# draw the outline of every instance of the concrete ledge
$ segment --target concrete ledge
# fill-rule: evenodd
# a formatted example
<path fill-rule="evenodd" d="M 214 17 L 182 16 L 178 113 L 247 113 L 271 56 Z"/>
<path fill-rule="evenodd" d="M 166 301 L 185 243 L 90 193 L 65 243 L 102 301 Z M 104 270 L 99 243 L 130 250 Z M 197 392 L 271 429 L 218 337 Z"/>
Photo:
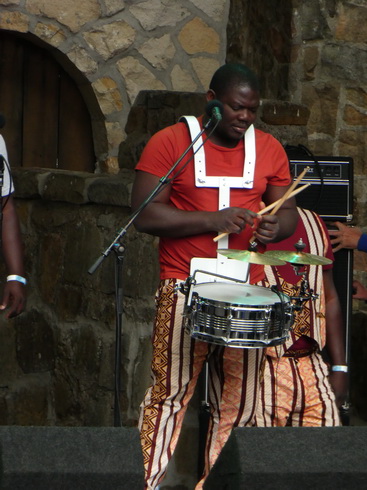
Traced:
<path fill-rule="evenodd" d="M 130 195 L 134 174 L 134 170 L 123 169 L 117 174 L 96 174 L 84 172 L 77 172 L 61 170 L 42 169 L 36 168 L 13 168 L 12 172 L 14 180 L 15 190 L 15 197 L 23 199 L 42 199 L 46 201 L 54 201 L 65 202 L 75 204 L 84 204 L 91 203 L 109 205 L 130 206 Z"/>

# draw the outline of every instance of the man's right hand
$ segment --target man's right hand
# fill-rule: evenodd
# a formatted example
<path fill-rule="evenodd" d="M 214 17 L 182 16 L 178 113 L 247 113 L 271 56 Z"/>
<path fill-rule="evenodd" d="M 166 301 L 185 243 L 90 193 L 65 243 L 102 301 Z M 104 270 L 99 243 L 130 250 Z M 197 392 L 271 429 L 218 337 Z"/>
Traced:
<path fill-rule="evenodd" d="M 252 227 L 257 223 L 257 218 L 261 220 L 261 216 L 254 212 L 244 208 L 232 207 L 228 207 L 217 212 L 213 212 L 210 219 L 212 218 L 213 223 L 212 224 L 213 229 L 221 233 L 241 233 L 247 225 L 248 226 Z"/>

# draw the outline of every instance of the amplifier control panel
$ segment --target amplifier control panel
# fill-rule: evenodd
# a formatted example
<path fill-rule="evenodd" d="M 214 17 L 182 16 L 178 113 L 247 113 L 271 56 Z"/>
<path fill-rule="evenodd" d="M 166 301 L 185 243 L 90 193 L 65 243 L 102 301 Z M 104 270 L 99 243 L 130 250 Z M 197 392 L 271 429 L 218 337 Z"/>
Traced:
<path fill-rule="evenodd" d="M 350 180 L 352 169 L 352 165 L 350 159 L 334 161 L 324 159 L 322 160 L 318 159 L 317 161 L 294 160 L 290 160 L 292 172 L 295 178 L 297 178 L 307 166 L 310 167 L 307 173 L 304 177 L 304 180 L 311 179 L 319 179 L 322 177 L 323 179 L 340 180 Z"/>
<path fill-rule="evenodd" d="M 295 179 L 301 174 L 306 167 L 310 167 L 308 171 L 302 179 L 300 184 L 308 183 L 312 185 L 297 196 L 297 203 L 302 207 L 313 210 L 326 220 L 332 220 L 351 221 L 353 218 L 353 160 L 348 157 L 316 157 L 316 160 L 306 159 L 290 159 L 290 163 L 293 177 Z"/>

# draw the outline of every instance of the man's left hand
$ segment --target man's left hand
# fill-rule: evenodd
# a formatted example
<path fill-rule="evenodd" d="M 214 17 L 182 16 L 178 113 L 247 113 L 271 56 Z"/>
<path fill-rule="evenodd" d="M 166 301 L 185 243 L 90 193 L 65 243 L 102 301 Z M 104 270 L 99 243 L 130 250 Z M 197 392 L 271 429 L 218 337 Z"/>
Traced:
<path fill-rule="evenodd" d="M 10 281 L 5 284 L 4 289 L 2 301 L 0 306 L 0 310 L 8 310 L 6 314 L 6 318 L 13 318 L 15 317 L 24 311 L 26 303 L 26 299 L 25 286 L 21 283 L 17 281 Z"/>

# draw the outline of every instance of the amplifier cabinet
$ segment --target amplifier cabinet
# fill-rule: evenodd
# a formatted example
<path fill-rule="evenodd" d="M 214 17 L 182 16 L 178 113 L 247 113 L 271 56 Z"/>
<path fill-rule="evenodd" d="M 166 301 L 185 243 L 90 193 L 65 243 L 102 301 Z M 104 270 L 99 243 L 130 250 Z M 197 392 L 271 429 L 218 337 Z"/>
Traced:
<path fill-rule="evenodd" d="M 334 228 L 332 221 L 350 222 L 353 218 L 353 159 L 348 157 L 322 157 L 308 158 L 292 157 L 288 155 L 294 180 L 301 174 L 305 167 L 311 167 L 299 184 L 310 183 L 309 187 L 296 196 L 297 205 L 315 212 L 321 216 L 329 228 Z M 349 366 L 351 332 L 350 332 L 352 305 L 353 261 L 353 250 L 343 249 L 334 254 L 335 259 L 333 269 L 333 277 L 340 301 L 345 329 L 345 335 L 347 362 Z M 348 425 L 348 416 L 343 416 L 343 424 Z"/>
<path fill-rule="evenodd" d="M 311 185 L 296 197 L 298 206 L 314 211 L 318 214 L 325 220 L 334 221 L 334 220 L 350 222 L 353 218 L 353 162 L 352 158 L 346 157 L 315 157 L 315 159 L 290 159 L 290 163 L 294 178 L 295 179 L 299 176 L 306 167 L 310 167 L 308 171 L 301 181 L 299 185 L 308 183 Z"/>

